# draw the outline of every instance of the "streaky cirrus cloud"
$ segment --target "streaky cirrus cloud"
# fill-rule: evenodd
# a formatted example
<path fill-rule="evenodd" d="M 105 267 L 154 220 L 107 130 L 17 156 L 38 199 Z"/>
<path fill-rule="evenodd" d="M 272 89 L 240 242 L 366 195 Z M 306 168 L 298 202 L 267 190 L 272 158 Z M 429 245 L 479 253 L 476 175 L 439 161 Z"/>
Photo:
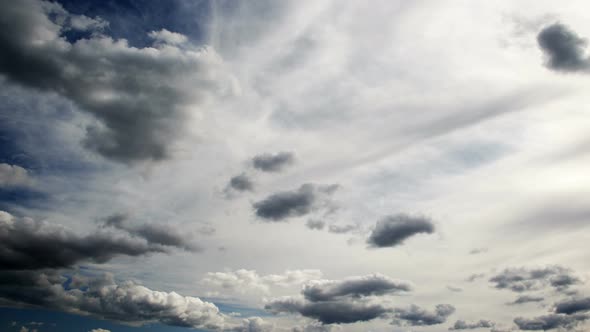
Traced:
<path fill-rule="evenodd" d="M 293 191 L 284 191 L 275 193 L 268 196 L 264 199 L 253 204 L 256 216 L 266 221 L 275 222 L 284 221 L 291 217 L 299 217 L 307 215 L 316 210 L 323 209 L 329 210 L 333 208 L 331 197 L 334 192 L 338 189 L 338 185 L 318 185 L 307 183 L 302 185 L 297 189 Z"/>
<path fill-rule="evenodd" d="M 400 246 L 407 239 L 415 235 L 423 233 L 426 234 L 430 234 L 435 231 L 435 227 L 432 221 L 428 218 L 416 216 L 412 216 L 405 214 L 397 214 L 395 215 L 387 216 L 378 221 L 375 226 L 367 241 L 370 247 L 379 248 Z"/>
<path fill-rule="evenodd" d="M 579 36 L 565 25 L 560 23 L 555 23 L 545 27 L 538 33 L 537 41 L 541 49 L 545 54 L 547 58 L 546 66 L 550 69 L 558 71 L 569 72 L 575 72 L 588 71 L 590 68 L 590 58 L 585 53 L 585 48 L 588 42 Z"/>
<path fill-rule="evenodd" d="M 78 17 L 70 14 L 58 3 L 39 0 L 25 0 L 12 3 L 2 2 L 0 8 L 0 72 L 12 82 L 41 91 L 56 93 L 74 102 L 79 108 L 92 114 L 98 121 L 87 128 L 84 145 L 110 159 L 127 163 L 150 160 L 161 160 L 171 157 L 172 146 L 183 129 L 183 124 L 190 114 L 186 112 L 187 106 L 195 104 L 213 94 L 231 93 L 231 88 L 225 87 L 222 61 L 211 47 L 178 46 L 181 35 L 163 30 L 149 34 L 156 40 L 152 47 L 140 48 L 130 47 L 124 39 L 114 40 L 102 32 L 103 24 L 76 24 Z M 94 29 L 89 37 L 70 42 L 61 34 L 71 27 L 76 28 Z"/>

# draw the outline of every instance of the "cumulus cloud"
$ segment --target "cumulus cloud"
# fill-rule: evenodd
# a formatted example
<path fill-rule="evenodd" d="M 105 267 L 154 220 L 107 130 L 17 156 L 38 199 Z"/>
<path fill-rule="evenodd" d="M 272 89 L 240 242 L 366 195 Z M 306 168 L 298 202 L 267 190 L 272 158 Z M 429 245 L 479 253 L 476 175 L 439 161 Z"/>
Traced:
<path fill-rule="evenodd" d="M 487 328 L 492 328 L 496 325 L 491 321 L 487 320 L 480 320 L 476 322 L 472 322 L 470 323 L 463 320 L 457 320 L 452 327 L 449 328 L 449 330 L 464 330 L 468 329 Z"/>
<path fill-rule="evenodd" d="M 320 186 L 308 183 L 302 185 L 296 190 L 279 192 L 275 193 L 260 201 L 253 204 L 256 215 L 264 220 L 275 222 L 282 221 L 290 217 L 300 217 L 308 214 L 316 210 L 333 208 L 331 200 L 331 196 L 338 187 L 337 185 Z"/>
<path fill-rule="evenodd" d="M 555 313 L 560 314 L 567 314 L 569 315 L 577 313 L 582 312 L 590 311 L 590 297 L 586 297 L 582 298 L 577 298 L 565 300 L 555 304 Z"/>
<path fill-rule="evenodd" d="M 310 302 L 290 297 L 283 297 L 285 298 L 276 299 L 265 305 L 265 309 L 273 313 L 298 313 L 304 317 L 316 319 L 323 324 L 341 324 L 372 320 L 383 316 L 391 310 L 379 304 L 369 304 L 356 302 L 342 301 L 316 302 Z"/>
<path fill-rule="evenodd" d="M 449 304 L 440 304 L 436 306 L 434 311 L 429 311 L 416 305 L 412 305 L 407 308 L 396 308 L 393 314 L 395 318 L 392 324 L 399 325 L 421 326 L 443 324 L 449 316 L 455 312 L 455 307 Z"/>
<path fill-rule="evenodd" d="M 318 270 L 309 269 L 297 270 L 288 270 L 281 274 L 276 274 L 260 275 L 254 270 L 239 269 L 235 271 L 219 272 L 208 272 L 201 282 L 209 287 L 216 287 L 228 290 L 243 292 L 252 290 L 269 293 L 271 287 L 287 287 L 300 285 L 307 281 L 322 278 L 322 273 Z"/>
<path fill-rule="evenodd" d="M 411 236 L 422 233 L 429 234 L 434 232 L 435 228 L 431 220 L 424 217 L 416 217 L 403 214 L 398 214 L 396 215 L 388 216 L 378 221 L 374 229 L 367 239 L 369 246 L 378 248 L 387 247 L 392 247 L 400 245 Z"/>
<path fill-rule="evenodd" d="M 366 296 L 390 294 L 411 291 L 412 287 L 410 283 L 405 281 L 396 280 L 380 274 L 375 274 L 366 276 L 352 277 L 341 280 L 320 280 L 312 281 L 303 286 L 302 295 L 308 300 L 313 302 L 326 301 L 332 301 L 342 297 L 351 297 L 358 298 Z"/>
<path fill-rule="evenodd" d="M 267 153 L 255 156 L 252 160 L 252 164 L 254 168 L 264 172 L 280 172 L 288 166 L 294 163 L 295 159 L 293 152 L 278 152 L 280 153 L 273 154 Z"/>
<path fill-rule="evenodd" d="M 167 30 L 168 29 L 163 29 L 158 31 L 152 31 L 148 34 L 151 38 L 160 43 L 168 44 L 173 45 L 177 45 L 185 43 L 189 40 L 185 35 Z"/>
<path fill-rule="evenodd" d="M 323 324 L 342 324 L 367 321 L 386 316 L 392 309 L 373 300 L 381 296 L 395 294 L 411 290 L 411 285 L 407 282 L 395 280 L 379 274 L 352 277 L 341 280 L 313 280 L 304 285 L 301 292 L 302 298 L 289 296 L 275 299 L 265 305 L 265 309 L 273 313 L 297 313 L 305 317 L 315 319 Z"/>
<path fill-rule="evenodd" d="M 203 301 L 197 297 L 183 296 L 173 292 L 165 292 L 155 291 L 132 282 L 116 283 L 112 275 L 108 274 L 98 277 L 78 276 L 68 289 L 63 287 L 65 278 L 55 271 L 5 271 L 0 274 L 0 298 L 16 303 L 34 305 L 52 309 L 88 315 L 102 319 L 141 324 L 153 322 L 158 322 L 167 325 L 211 329 L 222 329 L 224 322 L 224 318 L 213 303 Z"/>
<path fill-rule="evenodd" d="M 14 270 L 23 269 L 27 270 L 34 269 L 70 267 L 79 262 L 89 261 L 103 263 L 118 255 L 135 256 L 145 255 L 151 253 L 166 252 L 176 245 L 160 240 L 151 237 L 135 236 L 126 232 L 117 232 L 100 230 L 88 235 L 79 235 L 65 227 L 43 221 L 36 221 L 29 218 L 17 218 L 6 212 L 0 211 L 0 264 L 3 269 L 10 269 Z"/>
<path fill-rule="evenodd" d="M 0 163 L 0 187 L 17 187 L 28 186 L 32 184 L 32 179 L 31 179 L 27 170 L 17 165 L 13 165 L 2 163 Z"/>
<path fill-rule="evenodd" d="M 537 41 L 541 49 L 545 54 L 547 58 L 547 67 L 554 70 L 567 72 L 586 71 L 590 68 L 590 59 L 584 53 L 587 41 L 580 37 L 566 26 L 560 23 L 555 23 L 544 28 L 540 31 L 537 37 Z"/>
<path fill-rule="evenodd" d="M 518 317 L 513 320 L 520 330 L 544 330 L 542 331 L 562 328 L 566 329 L 570 329 L 575 327 L 584 321 L 588 320 L 590 317 L 586 315 L 576 315 L 554 314 L 550 314 L 528 319 L 529 318 Z"/>
<path fill-rule="evenodd" d="M 188 116 L 187 106 L 192 105 L 212 94 L 231 93 L 227 85 L 221 59 L 212 48 L 180 48 L 173 45 L 182 39 L 179 35 L 165 31 L 151 32 L 156 41 L 154 47 L 138 48 L 130 47 L 125 40 L 114 40 L 97 30 L 89 37 L 70 42 L 61 34 L 70 27 L 66 24 L 71 21 L 72 27 L 88 29 L 105 26 L 97 20 L 90 22 L 77 16 L 72 19 L 52 19 L 56 17 L 67 18 L 71 15 L 57 3 L 38 0 L 24 0 L 16 2 L 1 2 L 0 7 L 0 73 L 11 81 L 27 87 L 58 94 L 74 102 L 79 108 L 92 114 L 97 122 L 87 128 L 84 145 L 108 158 L 123 162 L 166 159 L 171 155 L 171 147 L 178 137 Z"/>
<path fill-rule="evenodd" d="M 226 331 L 231 332 L 270 332 L 274 330 L 274 325 L 270 323 L 265 321 L 259 317 L 250 317 L 242 321 L 242 325 L 230 329 L 226 329 Z"/>
<path fill-rule="evenodd" d="M 507 303 L 510 305 L 516 305 L 535 302 L 540 302 L 544 301 L 544 297 L 539 296 L 521 295 L 523 296 L 518 296 L 513 302 Z"/>
<path fill-rule="evenodd" d="M 557 290 L 564 290 L 571 286 L 581 282 L 579 278 L 575 276 L 571 270 L 560 266 L 549 266 L 544 268 L 538 268 L 528 269 L 523 267 L 506 269 L 500 273 L 492 277 L 489 281 L 494 284 L 494 287 L 498 289 L 508 289 L 517 292 L 522 292 L 541 289 L 544 287 L 550 286 Z"/>
<path fill-rule="evenodd" d="M 93 329 L 88 332 L 111 332 L 110 330 L 102 329 L 103 328 L 99 328 L 97 329 Z"/>
<path fill-rule="evenodd" d="M 228 184 L 227 188 L 237 191 L 241 192 L 244 191 L 253 191 L 254 189 L 254 184 L 252 180 L 245 174 L 241 174 L 235 176 L 231 178 Z"/>

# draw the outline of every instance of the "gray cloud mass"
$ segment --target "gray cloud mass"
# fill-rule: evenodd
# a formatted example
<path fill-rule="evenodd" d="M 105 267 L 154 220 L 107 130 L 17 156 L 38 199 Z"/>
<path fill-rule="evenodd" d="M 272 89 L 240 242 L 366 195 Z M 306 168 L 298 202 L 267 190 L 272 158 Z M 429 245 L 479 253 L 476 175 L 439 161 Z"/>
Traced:
<path fill-rule="evenodd" d="M 547 266 L 549 267 L 528 269 L 523 267 L 506 269 L 488 280 L 493 283 L 495 288 L 500 289 L 508 289 L 517 292 L 522 292 L 541 289 L 548 286 L 552 287 L 557 290 L 564 290 L 571 286 L 581 282 L 579 278 L 575 276 L 571 270 L 560 266 Z"/>
<path fill-rule="evenodd" d="M 537 41 L 540 47 L 547 56 L 547 67 L 554 70 L 567 72 L 586 71 L 590 68 L 590 59 L 583 53 L 587 44 L 586 40 L 580 37 L 566 26 L 560 23 L 555 23 L 544 28 L 540 31 L 537 37 Z"/>
<path fill-rule="evenodd" d="M 403 214 L 398 214 L 396 215 L 388 216 L 378 221 L 374 229 L 367 240 L 369 246 L 378 248 L 389 247 L 394 247 L 402 244 L 407 239 L 414 235 L 422 233 L 429 234 L 434 232 L 435 228 L 431 220 L 423 217 L 416 217 Z"/>
<path fill-rule="evenodd" d="M 294 154 L 290 152 L 278 152 L 280 153 L 273 154 L 267 153 L 256 156 L 252 158 L 252 164 L 254 168 L 264 172 L 280 172 L 288 166 L 294 163 L 295 159 Z"/>
<path fill-rule="evenodd" d="M 424 326 L 441 324 L 445 322 L 449 316 L 455 312 L 455 307 L 449 304 L 437 304 L 434 311 L 429 311 L 416 305 L 412 305 L 407 308 L 396 308 L 394 311 L 394 316 L 395 318 L 393 322 L 396 325 Z"/>

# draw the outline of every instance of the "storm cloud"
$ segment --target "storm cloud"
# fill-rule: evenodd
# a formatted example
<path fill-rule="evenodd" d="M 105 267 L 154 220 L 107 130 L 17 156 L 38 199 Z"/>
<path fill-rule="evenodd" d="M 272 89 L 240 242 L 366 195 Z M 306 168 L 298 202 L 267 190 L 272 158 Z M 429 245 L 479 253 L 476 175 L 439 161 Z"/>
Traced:
<path fill-rule="evenodd" d="M 315 210 L 323 208 L 330 208 L 331 204 L 330 197 L 338 187 L 337 185 L 320 186 L 308 183 L 301 185 L 296 191 L 286 191 L 275 193 L 260 201 L 253 204 L 256 215 L 264 220 L 275 222 L 282 221 L 290 217 L 300 217 L 308 214 Z"/>
<path fill-rule="evenodd" d="M 571 286 L 581 282 L 579 278 L 573 274 L 572 270 L 559 266 L 550 266 L 543 268 L 538 268 L 528 269 L 523 267 L 519 268 L 508 268 L 488 280 L 493 283 L 495 288 L 500 289 L 508 289 L 517 292 L 522 292 L 541 289 L 548 286 L 552 287 L 557 290 L 564 290 Z"/>
<path fill-rule="evenodd" d="M 539 46 L 545 54 L 547 58 L 547 67 L 554 70 L 566 72 L 587 71 L 590 67 L 590 60 L 585 54 L 585 48 L 587 44 L 586 40 L 580 37 L 566 26 L 560 23 L 556 23 L 543 28 L 538 34 L 537 39 Z"/>
<path fill-rule="evenodd" d="M 139 48 L 130 47 L 125 40 L 115 40 L 103 34 L 101 21 L 69 13 L 57 3 L 38 0 L 24 0 L 16 2 L 1 2 L 0 10 L 0 72 L 12 82 L 41 91 L 56 93 L 74 102 L 79 108 L 92 114 L 98 122 L 88 126 L 84 145 L 108 158 L 126 163 L 148 160 L 160 160 L 170 157 L 171 148 L 188 117 L 185 108 L 215 91 L 219 92 L 224 89 L 220 83 L 222 61 L 211 48 L 197 48 L 170 42 L 163 31 L 151 33 L 155 40 L 153 47 Z M 70 29 L 86 30 L 90 36 L 70 43 L 61 33 Z M 94 24 L 76 24 L 83 21 Z"/>
<path fill-rule="evenodd" d="M 3 270 L 24 270 L 69 267 L 81 262 L 88 261 L 99 263 L 103 263 L 117 256 L 138 256 L 153 253 L 160 253 L 167 252 L 177 245 L 150 233 L 147 237 L 139 236 L 134 236 L 126 232 L 100 230 L 88 235 L 79 235 L 62 226 L 42 221 L 37 221 L 27 218 L 17 218 L 0 210 L 0 264 Z"/>
<path fill-rule="evenodd" d="M 294 163 L 295 159 L 293 152 L 278 152 L 280 153 L 273 154 L 267 153 L 259 155 L 252 158 L 252 164 L 254 168 L 264 172 L 280 172 L 288 166 Z"/>
<path fill-rule="evenodd" d="M 423 233 L 430 234 L 434 232 L 435 228 L 431 220 L 424 217 L 415 217 L 404 214 L 398 214 L 396 215 L 388 216 L 378 221 L 374 229 L 368 238 L 367 241 L 370 247 L 382 248 L 383 247 L 394 247 L 402 244 L 407 239 L 414 235 Z"/>

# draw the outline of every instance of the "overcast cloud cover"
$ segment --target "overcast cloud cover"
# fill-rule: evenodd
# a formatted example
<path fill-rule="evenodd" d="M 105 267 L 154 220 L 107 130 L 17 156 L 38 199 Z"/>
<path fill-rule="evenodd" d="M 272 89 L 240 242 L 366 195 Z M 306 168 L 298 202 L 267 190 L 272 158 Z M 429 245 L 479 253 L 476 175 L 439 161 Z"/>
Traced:
<path fill-rule="evenodd" d="M 590 99 L 590 3 L 580 0 L 560 4 L 547 0 L 477 2 L 464 0 L 426 1 L 188 1 L 0 0 L 0 331 L 59 332 L 69 327 L 82 331 L 191 331 L 418 331 L 468 330 L 483 331 L 584 331 L 590 329 L 590 262 L 587 255 L 589 225 Z"/>

